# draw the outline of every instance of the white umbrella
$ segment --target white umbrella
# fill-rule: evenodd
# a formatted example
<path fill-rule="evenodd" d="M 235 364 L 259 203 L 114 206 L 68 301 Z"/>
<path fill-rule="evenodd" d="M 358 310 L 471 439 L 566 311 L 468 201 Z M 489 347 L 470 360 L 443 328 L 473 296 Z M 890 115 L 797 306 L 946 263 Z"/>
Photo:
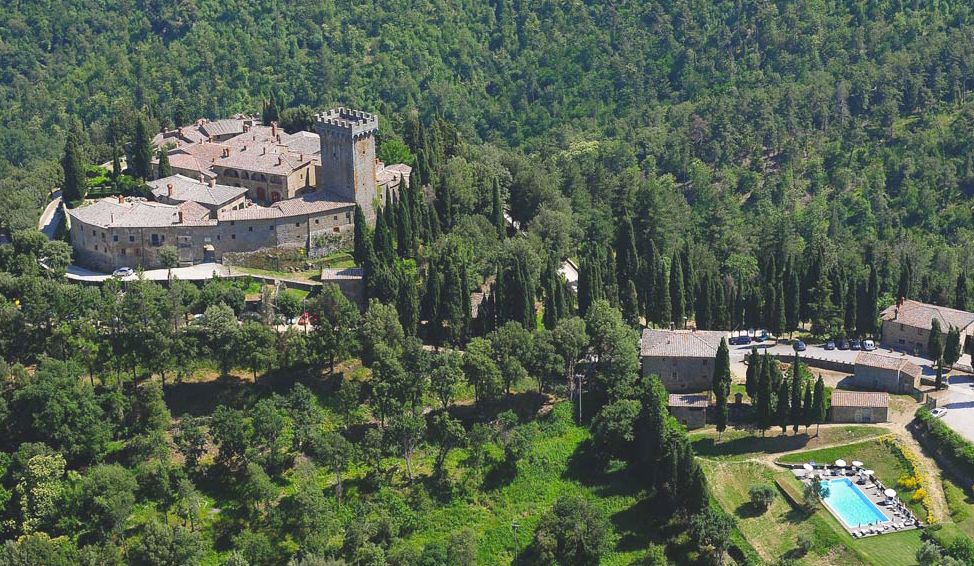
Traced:
<path fill-rule="evenodd" d="M 896 495 L 896 491 L 893 489 L 887 489 L 884 491 L 884 495 L 889 498 L 894 498 Z"/>
<path fill-rule="evenodd" d="M 841 459 L 835 461 L 835 466 L 838 467 L 846 467 L 846 465 L 847 465 L 845 461 Z"/>
<path fill-rule="evenodd" d="M 866 476 L 870 476 L 874 475 L 875 472 L 872 470 L 866 470 L 863 472 Z"/>
<path fill-rule="evenodd" d="M 851 465 L 854 467 L 862 467 L 863 465 L 863 463 L 859 461 L 852 461 Z"/>
<path fill-rule="evenodd" d="M 811 465 L 812 464 L 807 463 L 803 464 L 803 468 L 807 471 L 811 471 L 815 468 Z"/>

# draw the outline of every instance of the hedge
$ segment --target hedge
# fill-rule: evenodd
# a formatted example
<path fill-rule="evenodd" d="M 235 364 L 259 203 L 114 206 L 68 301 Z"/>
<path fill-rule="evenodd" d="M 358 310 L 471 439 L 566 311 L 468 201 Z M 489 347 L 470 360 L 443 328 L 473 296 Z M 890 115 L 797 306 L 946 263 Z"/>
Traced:
<path fill-rule="evenodd" d="M 929 438 L 934 440 L 940 453 L 947 457 L 969 477 L 974 476 L 974 445 L 931 414 L 930 409 L 921 406 L 916 412 L 915 417 L 924 427 Z"/>

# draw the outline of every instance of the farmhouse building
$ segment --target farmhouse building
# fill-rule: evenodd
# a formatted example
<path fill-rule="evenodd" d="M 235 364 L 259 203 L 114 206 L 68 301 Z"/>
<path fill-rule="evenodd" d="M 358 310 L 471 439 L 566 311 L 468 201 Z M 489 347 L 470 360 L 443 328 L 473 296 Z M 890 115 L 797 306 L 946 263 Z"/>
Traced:
<path fill-rule="evenodd" d="M 902 300 L 882 311 L 882 343 L 888 347 L 916 355 L 926 355 L 928 343 L 933 319 L 939 320 L 942 333 L 946 334 L 950 328 L 957 328 L 960 333 L 960 343 L 964 346 L 974 323 L 974 313 L 910 300 Z"/>
<path fill-rule="evenodd" d="M 901 394 L 912 394 L 918 386 L 922 372 L 921 368 L 902 356 L 887 355 L 870 352 L 860 352 L 856 359 L 853 376 L 849 384 L 856 388 L 873 391 L 882 391 Z"/>
<path fill-rule="evenodd" d="M 831 398 L 830 421 L 834 423 L 879 423 L 888 421 L 889 397 L 888 392 L 869 392 L 833 390 Z"/>
<path fill-rule="evenodd" d="M 668 392 L 694 392 L 711 390 L 712 386 L 715 356 L 721 340 L 727 336 L 726 332 L 716 331 L 643 329 L 640 351 L 641 357 L 641 370 L 643 375 L 658 375 Z"/>

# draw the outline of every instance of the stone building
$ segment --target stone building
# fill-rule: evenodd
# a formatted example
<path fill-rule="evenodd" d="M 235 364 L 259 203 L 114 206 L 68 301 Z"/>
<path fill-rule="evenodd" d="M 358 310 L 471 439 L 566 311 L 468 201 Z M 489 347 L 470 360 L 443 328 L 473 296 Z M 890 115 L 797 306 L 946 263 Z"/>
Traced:
<path fill-rule="evenodd" d="M 872 352 L 860 352 L 856 358 L 853 375 L 849 382 L 851 386 L 860 389 L 875 391 L 883 391 L 900 394 L 911 394 L 918 388 L 923 369 L 902 356 L 895 356 L 880 354 Z"/>
<path fill-rule="evenodd" d="M 831 397 L 830 422 L 837 423 L 880 423 L 888 421 L 889 398 L 888 392 L 868 392 L 833 390 Z"/>
<path fill-rule="evenodd" d="M 689 430 L 700 428 L 706 426 L 706 414 L 709 402 L 707 396 L 703 395 L 675 394 L 670 394 L 668 398 L 668 408 L 671 415 Z"/>
<path fill-rule="evenodd" d="M 911 300 L 901 300 L 881 312 L 882 322 L 882 343 L 887 347 L 916 355 L 926 355 L 933 320 L 937 319 L 945 335 L 952 326 L 960 331 L 960 340 L 962 347 L 971 333 L 974 322 L 974 313 L 934 305 Z"/>
<path fill-rule="evenodd" d="M 147 182 L 155 200 L 159 203 L 177 205 L 183 202 L 192 201 L 201 205 L 211 211 L 212 218 L 217 218 L 219 213 L 245 208 L 247 190 L 242 188 L 216 184 L 215 179 L 211 179 L 207 182 L 202 182 L 178 174 L 172 176 Z"/>
<path fill-rule="evenodd" d="M 121 265 L 149 269 L 161 267 L 158 250 L 169 244 L 177 248 L 181 265 L 221 260 L 225 253 L 247 252 L 278 246 L 310 247 L 320 240 L 342 240 L 351 238 L 356 203 L 361 206 L 370 222 L 375 220 L 374 206 L 380 191 L 395 190 L 409 182 L 411 168 L 401 163 L 387 167 L 375 158 L 375 136 L 379 120 L 374 114 L 342 108 L 317 115 L 316 132 L 284 133 L 274 124 L 265 127 L 253 118 L 241 117 L 211 122 L 203 120 L 193 125 L 157 135 L 155 142 L 166 148 L 175 175 L 150 182 L 154 202 L 136 198 L 105 199 L 68 211 L 76 262 L 87 267 L 110 272 Z"/>
<path fill-rule="evenodd" d="M 643 375 L 656 374 L 669 392 L 689 392 L 706 391 L 711 390 L 716 352 L 722 338 L 726 337 L 728 333 L 720 331 L 644 329 L 641 338 L 641 367 Z"/>

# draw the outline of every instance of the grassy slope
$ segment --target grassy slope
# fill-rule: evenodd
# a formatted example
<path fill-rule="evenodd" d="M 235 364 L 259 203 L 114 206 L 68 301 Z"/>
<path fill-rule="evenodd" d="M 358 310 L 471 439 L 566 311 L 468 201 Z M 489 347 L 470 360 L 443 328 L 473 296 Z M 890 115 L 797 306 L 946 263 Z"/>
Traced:
<path fill-rule="evenodd" d="M 836 426 L 821 428 L 816 435 L 814 427 L 810 428 L 808 433 L 800 432 L 796 435 L 791 433 L 780 435 L 780 428 L 769 430 L 764 437 L 754 431 L 738 429 L 725 431 L 718 443 L 714 429 L 705 429 L 691 433 L 690 438 L 694 449 L 697 455 L 706 458 L 715 458 L 723 460 L 742 460 L 761 455 L 782 453 L 805 449 L 814 449 L 822 445 L 851 442 L 881 435 L 887 433 L 886 429 L 879 427 L 849 425 L 851 426 Z"/>

